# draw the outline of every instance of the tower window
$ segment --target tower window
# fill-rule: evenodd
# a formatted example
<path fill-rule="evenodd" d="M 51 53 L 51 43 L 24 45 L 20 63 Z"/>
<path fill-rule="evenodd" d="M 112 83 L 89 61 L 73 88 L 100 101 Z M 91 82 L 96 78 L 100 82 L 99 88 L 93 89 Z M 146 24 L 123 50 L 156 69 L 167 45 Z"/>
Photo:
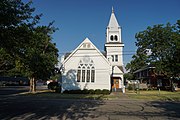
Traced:
<path fill-rule="evenodd" d="M 114 39 L 117 41 L 118 39 L 117 35 L 116 34 Z"/>
<path fill-rule="evenodd" d="M 110 56 L 112 57 L 112 62 L 114 62 L 114 55 Z"/>
<path fill-rule="evenodd" d="M 115 61 L 118 62 L 118 55 L 115 55 Z"/>
<path fill-rule="evenodd" d="M 111 41 L 113 41 L 113 35 L 111 35 L 110 38 Z"/>

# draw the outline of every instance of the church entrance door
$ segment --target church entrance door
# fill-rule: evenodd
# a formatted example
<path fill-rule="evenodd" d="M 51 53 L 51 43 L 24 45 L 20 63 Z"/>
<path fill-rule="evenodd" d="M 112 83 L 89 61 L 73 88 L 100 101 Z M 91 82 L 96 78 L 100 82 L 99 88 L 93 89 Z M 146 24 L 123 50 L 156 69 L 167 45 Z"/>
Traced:
<path fill-rule="evenodd" d="M 114 78 L 113 81 L 113 87 L 117 89 L 119 88 L 119 79 L 118 78 Z"/>

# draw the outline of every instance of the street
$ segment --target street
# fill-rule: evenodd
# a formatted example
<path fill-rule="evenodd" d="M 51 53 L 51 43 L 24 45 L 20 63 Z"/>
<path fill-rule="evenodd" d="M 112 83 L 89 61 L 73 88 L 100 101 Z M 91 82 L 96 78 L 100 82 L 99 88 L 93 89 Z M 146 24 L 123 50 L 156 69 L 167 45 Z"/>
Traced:
<path fill-rule="evenodd" d="M 161 120 L 159 119 L 168 120 L 172 119 L 176 120 L 180 119 L 180 102 L 158 101 L 137 100 L 133 100 L 128 98 L 125 98 L 113 100 L 99 100 L 77 99 L 57 99 L 36 97 L 32 96 L 27 96 L 11 95 L 0 95 L 0 119 L 9 120 L 9 119 L 16 120 L 22 119 L 25 120 L 35 119 L 44 120 L 92 120 L 90 119 L 99 120 L 136 120 Z"/>
<path fill-rule="evenodd" d="M 11 95 L 20 93 L 24 92 L 28 92 L 29 90 L 29 86 L 4 86 L 2 87 L 1 85 L 0 90 L 0 97 L 3 95 Z"/>

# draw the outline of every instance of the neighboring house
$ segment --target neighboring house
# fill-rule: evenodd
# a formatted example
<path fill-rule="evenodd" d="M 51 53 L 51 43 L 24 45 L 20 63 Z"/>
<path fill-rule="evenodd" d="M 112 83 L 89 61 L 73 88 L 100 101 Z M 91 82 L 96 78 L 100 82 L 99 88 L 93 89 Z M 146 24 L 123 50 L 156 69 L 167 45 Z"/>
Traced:
<path fill-rule="evenodd" d="M 96 46 L 87 38 L 73 51 L 63 56 L 61 61 L 62 65 L 61 67 L 62 69 L 62 77 L 61 81 L 62 87 L 62 91 L 66 90 L 85 89 L 102 89 L 115 90 L 122 89 L 124 86 L 123 73 L 124 75 L 123 66 L 123 49 L 124 45 L 121 40 L 121 28 L 118 23 L 114 13 L 114 12 L 113 8 L 112 11 L 109 23 L 106 30 L 106 35 L 105 52 L 100 52 Z"/>
<path fill-rule="evenodd" d="M 171 89 L 171 84 L 172 84 L 170 79 L 167 78 L 167 76 L 161 74 L 155 73 L 155 67 L 151 65 L 150 65 L 143 67 L 140 69 L 134 72 L 134 74 L 137 80 L 138 79 L 140 82 L 140 84 L 146 84 L 147 86 L 147 87 L 151 88 L 155 88 L 155 90 L 158 86 L 159 87 L 163 89 Z M 175 86 L 179 88 L 180 86 L 180 82 L 179 78 L 177 78 L 174 80 L 174 84 L 176 84 Z"/>
<path fill-rule="evenodd" d="M 154 66 L 148 65 L 149 66 L 145 66 L 138 70 L 134 72 L 136 79 L 138 79 L 140 82 L 140 84 L 145 84 L 149 87 L 157 87 L 157 81 L 154 70 L 156 68 Z"/>

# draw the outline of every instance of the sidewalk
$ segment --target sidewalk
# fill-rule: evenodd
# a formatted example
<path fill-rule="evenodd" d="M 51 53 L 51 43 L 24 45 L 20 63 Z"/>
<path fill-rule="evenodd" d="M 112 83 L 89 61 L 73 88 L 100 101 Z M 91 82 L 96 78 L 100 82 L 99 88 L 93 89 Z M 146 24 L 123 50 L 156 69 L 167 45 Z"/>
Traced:
<path fill-rule="evenodd" d="M 129 96 L 125 94 L 127 93 L 117 92 L 112 92 L 111 91 L 110 96 L 112 96 L 117 99 L 124 100 L 129 100 L 131 98 L 127 97 Z"/>

